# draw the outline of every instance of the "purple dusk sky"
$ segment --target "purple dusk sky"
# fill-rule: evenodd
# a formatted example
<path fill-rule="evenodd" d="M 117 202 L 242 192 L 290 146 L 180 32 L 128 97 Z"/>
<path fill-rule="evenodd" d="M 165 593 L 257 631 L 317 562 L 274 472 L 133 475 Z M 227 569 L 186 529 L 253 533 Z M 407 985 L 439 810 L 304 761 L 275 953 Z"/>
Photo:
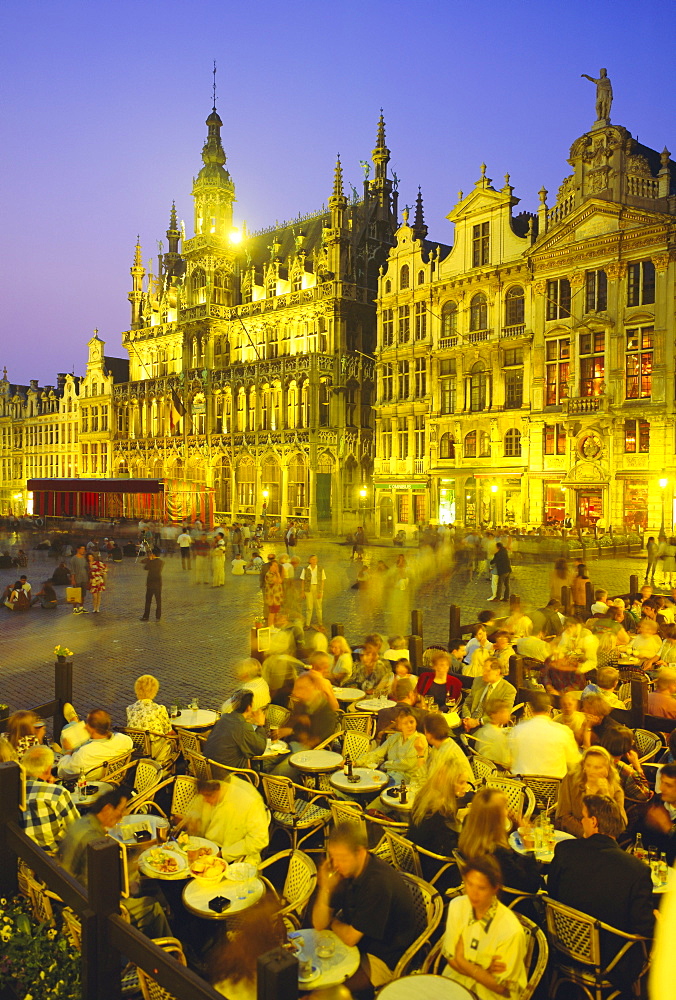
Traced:
<path fill-rule="evenodd" d="M 110 354 L 122 356 L 120 334 L 129 324 L 129 273 L 136 234 L 140 234 L 145 262 L 165 238 L 172 199 L 192 236 L 191 180 L 198 171 L 211 103 L 212 61 L 218 62 L 218 109 L 224 123 L 223 140 L 237 194 L 235 221 L 253 230 L 318 209 L 330 194 L 336 153 L 341 154 L 346 182 L 361 185 L 360 160 L 370 158 L 380 106 L 384 107 L 392 167 L 400 179 L 400 206 L 413 202 L 420 183 L 431 237 L 452 243 L 452 225 L 445 220 L 460 190 L 470 191 L 483 160 L 498 188 L 508 171 L 522 210 L 535 210 L 543 183 L 552 203 L 567 169 L 569 144 L 594 122 L 594 85 L 579 76 L 607 66 L 615 94 L 611 118 L 651 147 L 676 149 L 672 100 L 676 17 L 671 3 L 588 0 L 484 0 L 475 4 L 453 0 L 388 0 L 234 3 L 229 0 L 135 0 L 5 0 L 0 6 L 3 93 L 0 132 L 0 192 L 5 251 L 0 276 L 0 361 L 12 382 L 53 384 L 57 371 L 84 371 L 87 341 L 97 326 Z"/>

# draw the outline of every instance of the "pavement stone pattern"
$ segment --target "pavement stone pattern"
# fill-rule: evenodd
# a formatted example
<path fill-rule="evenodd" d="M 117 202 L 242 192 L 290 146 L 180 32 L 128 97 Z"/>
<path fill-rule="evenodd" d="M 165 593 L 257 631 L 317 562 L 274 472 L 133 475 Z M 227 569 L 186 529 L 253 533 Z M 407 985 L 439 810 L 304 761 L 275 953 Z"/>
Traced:
<path fill-rule="evenodd" d="M 54 648 L 59 642 L 73 651 L 73 701 L 81 715 L 94 707 L 108 708 L 116 725 L 125 725 L 125 706 L 135 701 L 133 683 L 141 673 L 154 673 L 161 683 L 158 702 L 185 705 L 195 695 L 203 708 L 218 708 L 235 686 L 234 665 L 249 653 L 249 630 L 255 616 L 263 612 L 257 576 L 233 577 L 226 559 L 226 583 L 222 589 L 194 583 L 193 572 L 182 571 L 180 555 L 166 556 L 163 574 L 163 609 L 161 622 L 154 621 L 154 603 L 149 622 L 138 621 L 143 612 L 146 574 L 140 562 L 128 557 L 120 564 L 110 563 L 101 613 L 76 615 L 65 601 L 65 588 L 56 588 L 61 602 L 55 611 L 36 607 L 26 614 L 15 614 L 0 606 L 0 702 L 9 703 L 10 711 L 40 705 L 53 698 Z M 369 545 L 367 555 L 373 566 L 380 558 L 391 567 L 402 550 L 413 578 L 410 592 L 394 605 L 391 592 L 381 601 L 352 588 L 360 565 L 350 561 L 351 547 L 326 538 L 301 541 L 296 549 L 302 565 L 315 552 L 328 573 L 324 601 L 324 624 L 343 623 L 347 640 L 354 645 L 372 630 L 389 635 L 410 632 L 410 607 L 423 610 L 423 645 L 448 642 L 448 604 L 460 604 L 463 625 L 473 622 L 484 608 L 504 609 L 506 604 L 486 604 L 491 585 L 480 574 L 470 583 L 452 575 L 448 558 L 440 558 L 440 573 L 417 583 L 429 559 L 429 549 L 395 549 L 390 545 Z M 595 586 L 607 588 L 611 594 L 628 591 L 630 573 L 638 574 L 642 583 L 646 556 L 640 555 L 589 561 L 587 570 Z M 21 540 L 0 538 L 0 550 L 24 548 L 30 557 L 26 570 L 0 570 L 1 589 L 25 572 L 36 593 L 57 565 L 53 557 L 29 547 L 36 542 L 28 536 Z M 550 564 L 516 565 L 511 589 L 532 606 L 542 606 L 549 597 Z M 261 554 L 285 552 L 282 544 L 266 544 Z M 92 608 L 89 594 L 85 606 Z"/>

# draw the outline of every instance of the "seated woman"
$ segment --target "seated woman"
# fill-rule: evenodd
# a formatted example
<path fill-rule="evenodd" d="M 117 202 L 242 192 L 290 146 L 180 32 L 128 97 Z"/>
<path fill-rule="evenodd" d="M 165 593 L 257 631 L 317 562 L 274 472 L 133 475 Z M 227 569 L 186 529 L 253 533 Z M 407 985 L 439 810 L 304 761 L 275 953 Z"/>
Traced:
<path fill-rule="evenodd" d="M 450 656 L 444 649 L 435 649 L 428 661 L 431 669 L 420 674 L 417 684 L 417 690 L 420 695 L 433 698 L 439 708 L 444 710 L 448 699 L 456 703 L 462 692 L 462 683 L 459 677 L 450 672 Z"/>
<path fill-rule="evenodd" d="M 353 666 L 353 661 L 351 649 L 344 636 L 340 635 L 335 635 L 329 644 L 329 652 L 332 658 L 331 673 L 331 683 L 339 686 L 348 682 L 352 676 Z"/>
<path fill-rule="evenodd" d="M 449 858 L 457 845 L 462 821 L 467 811 L 463 806 L 470 790 L 466 769 L 460 761 L 450 759 L 438 765 L 417 792 L 412 808 L 408 837 L 413 843 L 429 851 Z M 437 865 L 433 860 L 422 856 L 423 877 L 428 879 L 436 873 Z"/>
<path fill-rule="evenodd" d="M 538 870 L 538 865 L 533 855 L 520 855 L 509 846 L 508 833 L 510 822 L 507 798 L 502 791 L 485 786 L 476 793 L 466 816 L 458 843 L 458 852 L 466 859 L 492 855 L 499 863 L 502 874 L 502 884 L 512 889 L 534 893 L 544 886 Z"/>
<path fill-rule="evenodd" d="M 656 621 L 643 617 L 638 627 L 638 634 L 632 637 L 625 650 L 628 654 L 637 658 L 639 669 L 645 670 L 650 669 L 659 657 L 662 643 L 658 633 L 659 626 Z"/>
<path fill-rule="evenodd" d="M 415 691 L 418 678 L 412 673 L 410 661 L 406 658 L 400 658 L 393 663 L 393 678 L 388 693 L 389 697 L 393 699 L 394 691 L 397 686 L 398 681 L 403 680 L 407 682 L 411 691 Z"/>
<path fill-rule="evenodd" d="M 634 743 L 634 734 L 628 727 L 620 726 L 607 735 L 606 747 L 618 772 L 621 787 L 624 794 L 625 808 L 628 820 L 628 828 L 622 838 L 622 846 L 633 838 L 633 832 L 644 811 L 641 804 L 650 800 L 652 796 L 652 791 L 639 760 Z"/>
<path fill-rule="evenodd" d="M 411 709 L 401 708 L 395 720 L 395 725 L 398 731 L 389 736 L 379 748 L 367 754 L 365 758 L 366 766 L 379 768 L 388 773 L 391 784 L 398 784 L 403 780 L 409 784 L 419 784 L 424 780 L 426 759 L 428 750 L 427 742 L 423 734 L 417 731 L 417 719 Z"/>
<path fill-rule="evenodd" d="M 160 686 L 159 682 L 153 675 L 148 674 L 139 676 L 135 683 L 134 688 L 138 701 L 126 707 L 127 725 L 131 729 L 147 730 L 154 734 L 159 734 L 163 736 L 170 732 L 172 727 L 166 707 L 155 702 Z M 163 764 L 171 755 L 171 745 L 165 740 L 155 736 L 152 740 L 153 758 Z"/>
<path fill-rule="evenodd" d="M 286 931 L 278 912 L 278 905 L 272 896 L 268 896 L 241 914 L 238 918 L 235 931 L 224 930 L 218 943 L 214 945 L 209 958 L 208 978 L 216 991 L 231 1000 L 257 1000 L 257 963 L 260 956 L 281 946 L 286 941 Z"/>
<path fill-rule="evenodd" d="M 527 983 L 525 963 L 527 941 L 524 929 L 515 914 L 499 901 L 498 894 L 503 882 L 498 862 L 488 854 L 476 859 L 468 859 L 464 867 L 463 878 L 464 894 L 453 899 L 449 904 L 442 951 L 448 963 L 441 974 L 454 980 L 472 992 L 480 1000 L 494 1000 L 498 997 L 519 997 Z"/>
<path fill-rule="evenodd" d="M 555 827 L 578 837 L 583 837 L 582 818 L 582 800 L 584 795 L 601 795 L 613 798 L 620 810 L 626 825 L 627 819 L 624 804 L 624 794 L 617 771 L 607 750 L 600 746 L 593 746 L 586 749 L 579 764 L 565 776 L 561 783 L 556 810 Z"/>
<path fill-rule="evenodd" d="M 45 722 L 31 710 L 21 710 L 12 714 L 7 721 L 6 737 L 18 756 L 19 759 L 29 747 L 43 743 L 45 734 Z"/>
<path fill-rule="evenodd" d="M 57 596 L 52 584 L 48 581 L 44 581 L 40 590 L 36 593 L 31 602 L 34 605 L 39 603 L 43 609 L 53 609 L 57 607 Z"/>
<path fill-rule="evenodd" d="M 606 746 L 606 741 L 610 733 L 621 725 L 609 716 L 613 708 L 601 693 L 593 691 L 582 693 L 581 704 L 582 711 L 585 716 L 585 728 L 583 736 L 583 746 L 588 747 L 594 745 Z"/>

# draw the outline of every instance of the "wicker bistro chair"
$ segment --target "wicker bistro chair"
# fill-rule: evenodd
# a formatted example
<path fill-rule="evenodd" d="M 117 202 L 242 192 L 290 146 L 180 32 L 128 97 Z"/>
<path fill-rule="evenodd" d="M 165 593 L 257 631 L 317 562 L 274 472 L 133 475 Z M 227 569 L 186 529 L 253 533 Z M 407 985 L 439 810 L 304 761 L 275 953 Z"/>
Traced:
<path fill-rule="evenodd" d="M 270 704 L 265 708 L 266 726 L 268 729 L 273 728 L 279 728 L 284 726 L 290 716 L 290 711 L 286 708 L 274 704 Z"/>
<path fill-rule="evenodd" d="M 439 863 L 438 870 L 429 881 L 430 885 L 435 886 L 437 881 L 449 870 L 458 867 L 455 859 L 439 855 L 418 846 L 391 830 L 386 830 L 385 834 L 393 864 L 398 870 L 412 874 L 421 879 L 424 878 L 422 870 L 421 857 L 429 858 Z"/>
<path fill-rule="evenodd" d="M 131 750 L 126 753 L 110 760 L 96 765 L 85 772 L 85 777 L 89 780 L 105 781 L 111 784 L 121 784 L 127 772 L 136 766 L 136 761 L 131 760 L 133 751 Z"/>
<path fill-rule="evenodd" d="M 259 773 L 247 768 L 233 768 L 205 757 L 200 754 L 195 754 L 188 752 L 187 756 L 189 771 L 195 777 L 202 780 L 224 780 L 229 775 L 234 774 L 247 780 L 257 788 L 259 787 L 260 778 Z"/>
<path fill-rule="evenodd" d="M 201 755 L 203 754 L 203 746 L 206 741 L 206 737 L 180 727 L 175 726 L 180 753 L 187 762 L 187 754 L 190 753 Z"/>
<path fill-rule="evenodd" d="M 132 738 L 134 746 L 132 753 L 133 758 L 150 758 L 158 761 L 167 774 L 173 773 L 175 763 L 180 755 L 180 750 L 177 736 L 152 731 L 129 728 L 119 730 Z"/>
<path fill-rule="evenodd" d="M 365 733 L 348 729 L 344 731 L 342 739 L 342 754 L 344 758 L 349 754 L 354 764 L 364 759 L 370 750 L 370 737 Z"/>
<path fill-rule="evenodd" d="M 487 758 L 473 752 L 468 759 L 473 774 L 476 782 L 479 783 L 490 777 L 499 773 L 499 768 L 494 762 Z"/>
<path fill-rule="evenodd" d="M 561 779 L 540 775 L 518 775 L 519 779 L 531 790 L 535 798 L 535 808 L 549 812 L 554 808 L 557 803 Z"/>
<path fill-rule="evenodd" d="M 331 820 L 334 826 L 346 822 L 357 826 L 363 835 L 367 837 L 367 829 L 366 820 L 362 806 L 355 802 L 349 802 L 337 799 L 331 799 L 329 803 L 331 815 Z"/>
<path fill-rule="evenodd" d="M 534 792 L 522 781 L 496 774 L 485 777 L 483 784 L 488 787 L 499 789 L 507 796 L 509 810 L 517 816 L 522 816 L 526 821 L 530 818 L 534 810 L 536 801 Z"/>
<path fill-rule="evenodd" d="M 138 978 L 144 1000 L 175 1000 L 174 996 L 152 979 L 147 972 L 137 967 Z M 154 944 L 161 948 L 175 959 L 180 965 L 187 966 L 182 944 L 177 938 L 152 938 Z"/>
<path fill-rule="evenodd" d="M 400 958 L 393 972 L 393 980 L 406 976 L 413 967 L 418 967 L 422 964 L 421 955 L 440 924 L 443 912 L 443 900 L 437 890 L 431 885 L 420 878 L 407 872 L 400 872 L 401 876 L 410 891 L 414 906 L 416 938 Z"/>
<path fill-rule="evenodd" d="M 527 946 L 525 962 L 527 977 L 527 986 L 514 1000 L 530 1000 L 538 986 L 546 969 L 549 955 L 549 948 L 545 934 L 534 922 L 516 911 L 515 915 L 523 926 L 527 936 Z M 424 963 L 422 971 L 425 973 L 439 975 L 446 963 L 446 959 L 442 950 L 444 938 L 440 938 L 433 947 Z"/>
<path fill-rule="evenodd" d="M 650 762 L 664 749 L 665 745 L 663 738 L 660 734 L 655 733 L 642 729 L 634 729 L 634 740 L 640 763 Z"/>
<path fill-rule="evenodd" d="M 312 794 L 310 789 L 300 785 L 285 777 L 261 774 L 264 797 L 271 813 L 273 826 L 285 831 L 289 837 L 293 851 L 297 849 L 316 832 L 324 828 L 329 822 L 331 815 L 330 809 L 318 804 L 320 801 L 327 802 L 326 793 L 321 792 Z"/>
<path fill-rule="evenodd" d="M 355 732 L 365 734 L 369 739 L 373 738 L 375 732 L 376 718 L 376 714 L 360 711 L 356 711 L 353 713 L 345 713 L 341 719 L 341 726 L 344 732 Z"/>
<path fill-rule="evenodd" d="M 632 993 L 637 997 L 642 995 L 641 980 L 649 967 L 648 950 L 648 939 L 620 931 L 594 918 L 545 896 L 546 919 L 549 944 L 555 953 L 549 996 L 555 998 L 561 985 L 566 982 L 576 985 L 589 1000 L 610 1000 L 626 993 L 626 986 L 617 989 L 608 979 L 609 974 L 632 948 L 639 948 L 642 955 L 642 968 L 636 980 L 631 986 Z M 602 961 L 600 931 L 613 935 L 617 940 L 617 951 L 607 965 Z"/>
<path fill-rule="evenodd" d="M 317 870 L 315 863 L 309 856 L 301 851 L 289 849 L 278 853 L 263 862 L 258 868 L 259 876 L 277 900 L 280 906 L 279 915 L 286 920 L 290 921 L 296 929 L 301 929 L 304 912 L 316 886 Z M 284 859 L 289 859 L 281 894 L 262 872 Z"/>

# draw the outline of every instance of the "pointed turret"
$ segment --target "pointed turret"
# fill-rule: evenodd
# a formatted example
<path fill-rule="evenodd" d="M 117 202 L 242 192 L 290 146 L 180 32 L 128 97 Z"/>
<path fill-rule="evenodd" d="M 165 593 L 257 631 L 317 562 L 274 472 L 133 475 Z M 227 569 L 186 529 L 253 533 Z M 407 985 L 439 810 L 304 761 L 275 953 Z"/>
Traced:
<path fill-rule="evenodd" d="M 163 255 L 163 266 L 165 282 L 170 283 L 172 279 L 179 277 L 185 272 L 185 265 L 181 257 L 179 250 L 179 241 L 182 235 L 181 230 L 178 225 L 175 202 L 172 202 L 169 227 L 166 233 L 168 241 L 168 252 Z"/>
<path fill-rule="evenodd" d="M 130 273 L 132 277 L 132 289 L 128 295 L 128 298 L 131 304 L 131 325 L 133 329 L 141 323 L 141 306 L 143 294 L 143 281 L 145 274 L 145 269 L 142 262 L 142 250 L 139 236 L 137 236 L 133 261 L 133 265 L 130 269 Z"/>
<path fill-rule="evenodd" d="M 193 196 L 195 200 L 195 234 L 212 234 L 225 239 L 232 229 L 232 206 L 235 199 L 235 188 L 229 173 L 225 168 L 226 157 L 222 144 L 220 131 L 223 123 L 214 107 L 206 122 L 208 129 L 208 136 L 202 150 L 203 166 L 193 184 Z"/>
<path fill-rule="evenodd" d="M 415 239 L 423 240 L 427 236 L 428 228 L 424 220 L 424 212 L 422 195 L 420 185 L 419 187 L 416 202 L 414 219 L 412 228 Z"/>
<path fill-rule="evenodd" d="M 387 175 L 387 170 L 390 157 L 390 151 L 386 145 L 385 121 L 381 108 L 377 129 L 376 145 L 372 153 L 372 159 L 375 167 L 374 178 L 368 183 L 368 195 L 374 198 L 377 204 L 377 217 L 379 221 L 388 223 L 392 227 L 396 226 L 397 204 L 397 198 L 396 191 L 393 195 L 393 182 Z"/>
<path fill-rule="evenodd" d="M 342 229 L 344 226 L 344 216 L 347 206 L 347 201 L 343 191 L 343 184 L 342 167 L 339 154 L 338 154 L 334 174 L 334 181 L 333 190 L 328 202 L 331 215 L 331 229 Z"/>
<path fill-rule="evenodd" d="M 372 153 L 372 157 L 375 167 L 375 179 L 385 178 L 387 174 L 387 165 L 390 159 L 390 152 L 386 145 L 385 124 L 382 107 L 377 128 L 377 133 L 376 146 Z"/>

